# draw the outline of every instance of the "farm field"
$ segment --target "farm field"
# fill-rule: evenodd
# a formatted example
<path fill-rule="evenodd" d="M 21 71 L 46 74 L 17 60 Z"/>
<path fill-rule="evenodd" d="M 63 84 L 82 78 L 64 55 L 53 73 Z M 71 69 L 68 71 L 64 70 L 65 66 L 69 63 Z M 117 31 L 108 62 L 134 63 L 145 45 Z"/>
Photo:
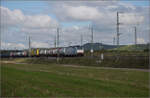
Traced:
<path fill-rule="evenodd" d="M 106 69 L 101 67 L 77 66 L 73 65 L 57 64 L 38 64 L 16 63 L 11 63 L 7 62 L 9 63 L 1 63 L 1 96 L 4 97 L 22 97 L 20 96 L 27 97 L 148 97 L 149 95 L 149 72 L 144 70 L 140 70 L 112 69 Z"/>
<path fill-rule="evenodd" d="M 81 3 L 77 0 L 34 0 L 34 2 L 27 0 L 16 0 L 13 2 L 10 0 L 0 0 L 1 19 L 2 21 L 0 27 L 1 27 L 0 56 L 0 98 L 42 98 L 120 98 L 150 98 L 150 53 L 149 26 L 149 14 L 150 0 L 113 0 L 113 2 L 104 0 L 81 0 Z"/>

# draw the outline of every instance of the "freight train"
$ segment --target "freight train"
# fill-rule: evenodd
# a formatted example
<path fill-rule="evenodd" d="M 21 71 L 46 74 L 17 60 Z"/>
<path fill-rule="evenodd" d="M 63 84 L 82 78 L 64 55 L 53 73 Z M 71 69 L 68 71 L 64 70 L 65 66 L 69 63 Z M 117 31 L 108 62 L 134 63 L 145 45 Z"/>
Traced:
<path fill-rule="evenodd" d="M 5 51 L 5 53 L 1 53 L 1 57 L 3 58 L 4 57 L 30 57 L 28 56 L 33 57 L 59 57 L 57 56 L 62 57 L 71 57 L 80 56 L 84 56 L 84 49 L 80 46 L 69 46 L 71 47 L 66 47 L 54 48 L 38 49 L 39 48 L 29 50 L 28 52 L 28 50 L 16 51 L 11 51 L 6 53 Z"/>

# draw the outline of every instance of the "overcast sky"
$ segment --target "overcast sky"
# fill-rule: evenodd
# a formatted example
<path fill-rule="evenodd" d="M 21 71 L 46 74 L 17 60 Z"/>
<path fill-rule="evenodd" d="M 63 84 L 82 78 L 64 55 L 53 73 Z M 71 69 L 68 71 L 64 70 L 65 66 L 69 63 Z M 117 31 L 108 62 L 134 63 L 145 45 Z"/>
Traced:
<path fill-rule="evenodd" d="M 68 46 L 69 44 L 74 45 L 80 45 L 80 41 L 81 37 L 79 36 L 83 35 L 83 44 L 91 42 L 91 33 L 89 27 L 93 24 L 94 34 L 94 42 L 98 42 L 106 44 L 113 44 L 113 38 L 116 37 L 116 15 L 117 11 L 124 13 L 119 14 L 119 20 L 122 25 L 120 25 L 120 44 L 134 44 L 134 27 L 137 26 L 137 34 L 138 40 L 137 38 L 138 44 L 148 43 L 149 39 L 149 14 L 150 16 L 149 9 L 149 0 L 139 0 L 137 1 L 133 0 L 132 2 L 127 0 L 117 1 L 93 1 L 46 1 L 21 1 L 15 0 L 17 1 L 1 1 L 1 7 L 0 5 L 1 15 L 0 13 L 1 19 L 1 48 L 4 49 L 16 49 L 14 48 L 21 49 L 28 48 L 28 37 L 31 36 L 31 43 L 32 47 L 36 48 L 45 47 L 54 47 L 54 40 L 56 35 L 57 27 L 61 28 L 60 29 L 60 46 Z"/>

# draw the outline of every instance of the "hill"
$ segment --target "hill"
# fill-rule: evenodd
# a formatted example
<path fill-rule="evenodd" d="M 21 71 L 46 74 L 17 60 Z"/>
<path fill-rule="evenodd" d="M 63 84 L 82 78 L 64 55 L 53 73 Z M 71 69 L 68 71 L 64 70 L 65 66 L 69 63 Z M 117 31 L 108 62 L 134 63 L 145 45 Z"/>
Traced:
<path fill-rule="evenodd" d="M 99 43 L 93 43 L 93 46 L 92 43 L 87 43 L 83 45 L 83 46 L 86 51 L 91 49 L 92 46 L 93 48 L 93 50 L 97 50 L 106 49 L 112 49 L 118 47 L 115 45 L 110 45 Z"/>
<path fill-rule="evenodd" d="M 129 51 L 141 51 L 148 50 L 149 49 L 148 44 L 139 44 L 137 45 L 128 45 L 122 46 L 117 49 L 118 48 L 112 49 L 115 50 L 118 49 L 116 50 Z"/>
<path fill-rule="evenodd" d="M 86 51 L 91 49 L 92 46 L 93 48 L 93 50 L 99 50 L 103 49 L 108 50 L 115 50 L 130 51 L 139 51 L 148 50 L 149 49 L 148 44 L 144 44 L 132 45 L 119 45 L 119 48 L 117 48 L 117 45 L 111 45 L 99 43 L 93 43 L 93 46 L 92 43 L 87 43 L 83 45 L 83 46 Z"/>

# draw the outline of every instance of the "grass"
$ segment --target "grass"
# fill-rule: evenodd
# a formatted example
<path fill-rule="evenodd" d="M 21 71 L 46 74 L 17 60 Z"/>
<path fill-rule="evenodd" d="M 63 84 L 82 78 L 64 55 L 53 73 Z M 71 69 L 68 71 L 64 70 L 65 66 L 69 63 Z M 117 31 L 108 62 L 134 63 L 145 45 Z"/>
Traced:
<path fill-rule="evenodd" d="M 146 45 L 142 44 L 138 44 L 136 45 L 129 45 L 121 46 L 118 48 L 111 49 L 111 50 L 115 50 L 126 51 L 143 51 L 147 50 L 148 52 L 149 47 L 148 43 L 147 45 L 145 44 Z"/>
<path fill-rule="evenodd" d="M 105 56 L 105 53 L 104 55 L 104 59 L 103 61 L 99 58 L 101 57 L 92 57 L 94 58 L 88 57 L 81 57 L 65 58 L 60 58 L 59 63 L 60 64 L 69 64 L 73 65 L 71 64 L 82 66 L 90 66 L 103 67 L 107 67 L 124 68 L 131 68 L 148 69 L 149 67 L 149 57 L 147 56 L 120 56 L 117 60 L 117 56 Z M 34 64 L 57 64 L 57 63 L 56 59 L 39 58 L 35 58 L 31 59 L 26 59 L 23 61 L 24 60 L 20 60 L 22 62 L 26 62 Z M 14 60 L 18 62 L 19 60 Z"/>
<path fill-rule="evenodd" d="M 148 72 L 141 71 L 135 70 L 112 69 L 106 69 L 95 67 L 81 67 L 65 66 L 57 64 L 6 64 L 2 63 L 1 70 L 1 81 L 2 87 L 1 85 L 2 93 L 1 91 L 3 97 L 148 97 L 149 95 L 149 89 Z"/>

